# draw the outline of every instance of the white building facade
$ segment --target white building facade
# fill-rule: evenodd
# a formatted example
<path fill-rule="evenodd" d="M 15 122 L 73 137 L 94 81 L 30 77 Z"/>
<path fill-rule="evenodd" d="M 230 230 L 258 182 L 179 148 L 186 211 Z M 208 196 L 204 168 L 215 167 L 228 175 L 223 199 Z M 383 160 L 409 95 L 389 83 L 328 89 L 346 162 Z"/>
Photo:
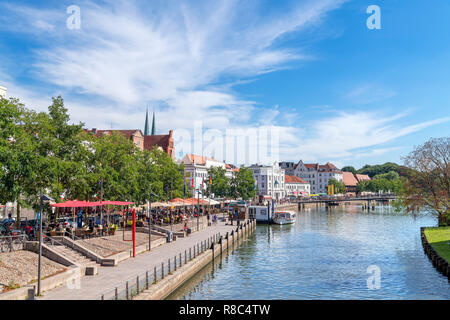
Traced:
<path fill-rule="evenodd" d="M 286 196 L 294 196 L 296 197 L 304 195 L 309 195 L 310 193 L 310 184 L 306 181 L 298 177 L 285 174 L 285 186 Z"/>
<path fill-rule="evenodd" d="M 272 166 L 256 165 L 258 164 L 247 167 L 253 172 L 253 176 L 257 190 L 257 195 L 270 196 L 274 200 L 280 200 L 286 197 L 285 182 L 285 171 L 275 162 Z"/>
<path fill-rule="evenodd" d="M 338 181 L 342 182 L 343 178 L 342 172 L 335 166 L 329 162 L 324 165 L 320 165 L 317 163 L 313 164 L 309 164 L 303 163 L 301 159 L 297 164 L 294 171 L 294 175 L 304 180 L 310 184 L 310 191 L 312 194 L 323 193 L 328 193 L 328 184 L 330 179 L 334 179 Z"/>

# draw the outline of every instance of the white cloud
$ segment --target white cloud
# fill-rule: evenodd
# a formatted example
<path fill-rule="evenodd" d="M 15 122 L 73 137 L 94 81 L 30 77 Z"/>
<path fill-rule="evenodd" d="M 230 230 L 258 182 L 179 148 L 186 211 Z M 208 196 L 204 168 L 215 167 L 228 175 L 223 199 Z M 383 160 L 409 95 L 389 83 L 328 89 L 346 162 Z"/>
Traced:
<path fill-rule="evenodd" d="M 35 61 L 29 61 L 37 78 L 44 85 L 53 85 L 56 89 L 42 93 L 36 88 L 18 86 L 12 78 L 5 81 L 11 95 L 22 97 L 28 106 L 43 110 L 51 103 L 50 95 L 62 94 L 74 122 L 85 122 L 88 127 L 107 128 L 143 128 L 145 106 L 157 109 L 157 130 L 162 133 L 172 129 L 192 129 L 195 120 L 202 120 L 205 127 L 216 128 L 224 133 L 227 128 L 265 128 L 272 124 L 280 131 L 280 159 L 315 161 L 361 157 L 365 154 L 357 149 L 373 147 L 449 119 L 445 118 L 406 126 L 394 125 L 394 121 L 406 115 L 400 114 L 389 117 L 367 112 L 336 114 L 308 123 L 298 121 L 299 114 L 290 118 L 277 106 L 272 112 L 258 107 L 258 102 L 240 97 L 232 90 L 234 84 L 254 80 L 258 75 L 285 68 L 291 61 L 310 59 L 300 49 L 287 49 L 278 45 L 288 33 L 301 31 L 320 22 L 326 13 L 339 7 L 345 1 L 325 0 L 295 2 L 289 10 L 272 10 L 271 14 L 260 15 L 259 1 L 221 1 L 185 2 L 182 6 L 168 2 L 110 1 L 107 6 L 100 6 L 90 1 L 80 2 L 82 22 L 80 30 L 73 31 L 65 29 L 66 11 L 40 10 L 9 4 L 7 9 L 11 14 L 0 18 L 0 27 L 13 31 L 33 34 L 37 41 L 52 43 L 36 51 Z M 345 95 L 350 101 L 364 104 L 385 99 L 395 95 L 394 91 L 375 84 L 364 84 Z M 384 148 L 376 148 L 372 153 L 382 153 Z M 319 108 L 330 110 L 327 105 Z"/>
<path fill-rule="evenodd" d="M 331 116 L 314 122 L 305 130 L 304 134 L 299 135 L 296 145 L 291 147 L 294 152 L 288 152 L 291 150 L 286 150 L 283 156 L 296 159 L 304 159 L 308 161 L 316 161 L 338 159 L 359 158 L 367 156 L 375 156 L 395 149 L 391 148 L 376 148 L 370 151 L 357 149 L 374 147 L 386 143 L 390 142 L 398 138 L 440 123 L 444 123 L 450 121 L 450 117 L 446 117 L 405 126 L 395 125 L 393 122 L 405 116 L 405 114 L 398 114 L 387 116 L 373 112 L 366 112 L 346 113 L 342 112 L 336 116 Z"/>
<path fill-rule="evenodd" d="M 396 91 L 374 83 L 370 83 L 368 84 L 364 84 L 357 87 L 353 89 L 345 95 L 345 98 L 350 101 L 357 104 L 367 104 L 384 100 L 388 99 L 396 95 Z"/>

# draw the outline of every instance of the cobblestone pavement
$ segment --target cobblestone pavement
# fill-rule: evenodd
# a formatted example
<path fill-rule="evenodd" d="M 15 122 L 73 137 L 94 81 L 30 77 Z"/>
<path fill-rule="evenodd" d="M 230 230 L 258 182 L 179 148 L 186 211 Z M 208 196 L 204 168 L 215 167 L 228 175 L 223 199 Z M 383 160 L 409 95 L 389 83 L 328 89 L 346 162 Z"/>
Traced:
<path fill-rule="evenodd" d="M 201 241 L 205 240 L 217 233 L 225 234 L 228 230 L 229 233 L 234 227 L 228 226 L 221 222 L 217 223 L 219 224 L 208 227 L 185 238 L 180 238 L 173 242 L 157 247 L 150 252 L 146 252 L 137 256 L 136 258 L 131 258 L 121 263 L 115 267 L 98 267 L 98 276 L 86 276 L 81 278 L 79 289 L 70 289 L 65 285 L 45 293 L 38 299 L 51 300 L 89 300 L 100 299 L 101 295 L 112 290 L 116 287 L 122 287 L 126 282 L 145 272 L 161 265 L 161 262 L 167 262 L 168 259 L 172 259 L 176 255 L 182 253 Z"/>
<path fill-rule="evenodd" d="M 5 286 L 23 286 L 37 279 L 38 275 L 38 254 L 30 251 L 18 250 L 20 251 L 16 251 L 5 253 L 0 253 L 0 292 L 2 292 Z M 46 277 L 66 270 L 66 267 L 60 264 L 43 257 L 42 258 L 42 277 Z"/>

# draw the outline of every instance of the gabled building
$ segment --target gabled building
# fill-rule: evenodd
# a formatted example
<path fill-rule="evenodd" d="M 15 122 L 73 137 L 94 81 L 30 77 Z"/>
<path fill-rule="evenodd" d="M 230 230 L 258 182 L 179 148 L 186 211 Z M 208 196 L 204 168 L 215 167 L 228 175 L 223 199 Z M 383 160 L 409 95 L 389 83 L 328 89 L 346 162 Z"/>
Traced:
<path fill-rule="evenodd" d="M 174 159 L 175 155 L 174 149 L 173 132 L 174 131 L 170 130 L 168 135 L 145 135 L 144 138 L 144 149 L 147 150 L 151 150 L 155 148 L 159 148 L 166 153 L 173 159 Z"/>
<path fill-rule="evenodd" d="M 140 129 L 124 130 L 98 130 L 95 128 L 90 131 L 85 129 L 86 132 L 91 132 L 96 136 L 100 137 L 104 135 L 110 135 L 114 132 L 117 132 L 121 134 L 127 139 L 131 140 L 141 151 L 146 150 L 150 151 L 155 148 L 159 148 L 170 156 L 174 161 L 175 157 L 175 152 L 173 136 L 173 131 L 170 129 L 169 134 L 165 135 L 155 135 L 155 117 L 153 114 L 152 133 L 153 134 L 149 135 L 143 134 Z M 148 125 L 148 114 L 147 112 L 144 132 L 149 132 Z"/>
<path fill-rule="evenodd" d="M 89 132 L 91 132 L 98 137 L 100 137 L 106 135 L 111 135 L 115 132 L 119 133 L 125 137 L 126 139 L 131 140 L 142 152 L 144 149 L 144 136 L 141 130 L 140 129 L 126 130 L 98 130 L 94 128 Z M 88 132 L 90 131 L 86 130 L 84 130 Z"/>
<path fill-rule="evenodd" d="M 280 168 L 285 170 L 285 174 L 290 176 L 294 176 L 295 175 L 294 173 L 296 166 L 297 165 L 293 162 L 280 162 L 279 164 Z"/>
<path fill-rule="evenodd" d="M 320 193 L 328 193 L 328 183 L 330 179 L 334 179 L 342 182 L 342 172 L 336 166 L 331 163 L 327 162 L 324 166 L 317 163 L 307 164 L 300 160 L 297 164 L 294 170 L 294 175 L 306 181 L 310 184 L 311 193 L 315 194 Z"/>
<path fill-rule="evenodd" d="M 368 175 L 362 174 L 356 174 L 355 176 L 358 182 L 365 181 L 370 181 L 371 179 Z"/>
<path fill-rule="evenodd" d="M 358 181 L 355 176 L 352 172 L 342 172 L 343 180 L 342 182 L 344 183 L 346 189 L 346 193 L 353 196 L 356 196 L 356 189 L 358 182 Z"/>

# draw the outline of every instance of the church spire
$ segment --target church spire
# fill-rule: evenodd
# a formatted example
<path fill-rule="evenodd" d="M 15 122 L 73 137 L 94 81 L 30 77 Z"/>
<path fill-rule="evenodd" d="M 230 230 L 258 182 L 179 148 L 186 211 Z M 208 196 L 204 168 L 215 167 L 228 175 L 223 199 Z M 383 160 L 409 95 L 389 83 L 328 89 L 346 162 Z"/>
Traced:
<path fill-rule="evenodd" d="M 146 115 L 145 124 L 144 131 L 144 135 L 149 135 L 149 128 L 148 113 L 148 109 L 147 107 Z"/>
<path fill-rule="evenodd" d="M 156 131 L 155 124 L 155 112 L 153 112 L 152 128 L 151 135 L 155 135 Z"/>

